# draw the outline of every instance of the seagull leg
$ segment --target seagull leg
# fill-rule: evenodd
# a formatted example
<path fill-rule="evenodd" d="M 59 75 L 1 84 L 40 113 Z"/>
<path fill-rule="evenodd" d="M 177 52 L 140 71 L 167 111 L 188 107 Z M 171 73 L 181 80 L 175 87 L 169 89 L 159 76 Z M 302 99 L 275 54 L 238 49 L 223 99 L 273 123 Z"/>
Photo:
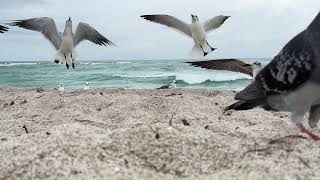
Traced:
<path fill-rule="evenodd" d="M 66 53 L 65 55 L 64 53 L 65 61 L 67 57 L 66 58 Z"/>
<path fill-rule="evenodd" d="M 216 49 L 214 48 L 206 41 L 207 45 L 211 48 L 211 51 L 214 51 Z"/>
<path fill-rule="evenodd" d="M 202 45 L 199 44 L 199 45 L 202 50 L 204 54 L 205 57 L 208 53 L 209 52 L 205 52 L 202 46 Z"/>
<path fill-rule="evenodd" d="M 72 64 L 72 68 L 75 69 L 75 65 L 73 61 Z"/>
<path fill-rule="evenodd" d="M 320 137 L 317 135 L 311 132 L 311 131 L 304 127 L 302 123 L 297 123 L 297 127 L 299 128 L 301 132 L 306 134 L 311 138 L 316 141 L 320 140 Z"/>
<path fill-rule="evenodd" d="M 67 62 L 66 65 L 67 69 L 69 69 L 69 64 Z"/>

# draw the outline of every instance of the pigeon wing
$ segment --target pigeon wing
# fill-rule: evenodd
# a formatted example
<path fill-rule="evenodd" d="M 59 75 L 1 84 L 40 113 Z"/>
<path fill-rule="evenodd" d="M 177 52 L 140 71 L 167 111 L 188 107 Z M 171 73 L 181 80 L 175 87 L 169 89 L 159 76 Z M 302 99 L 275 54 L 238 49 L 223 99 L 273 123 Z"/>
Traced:
<path fill-rule="evenodd" d="M 225 70 L 230 71 L 243 73 L 248 75 L 253 76 L 253 70 L 250 64 L 244 63 L 243 61 L 236 59 L 217 59 L 215 60 L 206 61 L 188 62 L 189 63 L 193 65 L 193 66 L 198 67 L 209 69 L 218 70 Z"/>

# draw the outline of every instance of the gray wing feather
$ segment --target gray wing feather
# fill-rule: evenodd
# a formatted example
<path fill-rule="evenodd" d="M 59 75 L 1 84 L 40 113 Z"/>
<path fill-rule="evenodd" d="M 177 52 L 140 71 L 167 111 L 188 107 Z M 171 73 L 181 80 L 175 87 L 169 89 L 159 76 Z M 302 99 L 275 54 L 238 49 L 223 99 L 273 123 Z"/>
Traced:
<path fill-rule="evenodd" d="M 214 60 L 207 61 L 187 62 L 194 66 L 208 69 L 219 70 L 225 70 L 230 71 L 243 73 L 248 75 L 253 76 L 253 70 L 250 64 L 245 63 L 240 60 L 236 59 L 218 59 Z"/>
<path fill-rule="evenodd" d="M 9 28 L 8 28 L 4 26 L 0 25 L 0 33 L 4 33 L 4 32 L 8 31 Z"/>
<path fill-rule="evenodd" d="M 98 45 L 102 46 L 111 45 L 116 45 L 102 35 L 96 30 L 88 24 L 80 22 L 78 25 L 74 38 L 74 46 L 77 46 L 80 42 L 84 40 L 88 40 Z"/>
<path fill-rule="evenodd" d="M 51 42 L 56 49 L 59 49 L 62 41 L 57 29 L 56 25 L 53 19 L 51 18 L 45 17 L 41 17 L 43 18 L 35 18 L 23 20 L 17 20 L 11 23 L 9 23 L 9 25 L 14 26 L 16 26 L 31 30 L 35 31 L 40 32 Z"/>
<path fill-rule="evenodd" d="M 172 28 L 173 28 L 182 32 L 190 37 L 192 37 L 192 32 L 191 34 L 190 26 L 186 23 L 172 16 L 168 15 L 142 15 L 141 18 L 148 20 L 152 22 L 158 23 L 169 27 Z"/>
<path fill-rule="evenodd" d="M 209 32 L 218 28 L 231 16 L 226 16 L 220 15 L 218 16 L 217 16 L 209 20 L 204 23 L 204 27 L 206 32 Z"/>

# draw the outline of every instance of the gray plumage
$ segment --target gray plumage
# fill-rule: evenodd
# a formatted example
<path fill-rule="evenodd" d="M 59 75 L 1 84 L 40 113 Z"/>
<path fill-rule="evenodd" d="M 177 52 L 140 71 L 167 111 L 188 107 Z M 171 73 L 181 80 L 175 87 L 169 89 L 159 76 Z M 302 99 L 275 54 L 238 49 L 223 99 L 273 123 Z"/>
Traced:
<path fill-rule="evenodd" d="M 239 101 L 225 109 L 235 109 L 239 110 L 246 109 L 250 109 L 257 106 L 260 106 L 272 109 L 287 111 L 291 112 L 292 121 L 300 128 L 302 132 L 306 133 L 315 140 L 319 140 L 319 137 L 306 130 L 301 123 L 308 112 L 312 113 L 309 120 L 310 127 L 315 127 L 319 120 L 319 116 L 313 115 L 319 113 L 320 97 L 320 70 L 320 12 L 313 21 L 307 28 L 292 39 L 285 46 L 273 60 L 264 68 L 260 72 L 252 83 L 242 91 L 235 95 L 235 99 Z"/>
<path fill-rule="evenodd" d="M 4 26 L 0 25 L 0 33 L 4 33 L 4 32 L 8 31 L 9 28 L 8 28 Z"/>
<path fill-rule="evenodd" d="M 249 75 L 253 77 L 254 77 L 259 70 L 260 70 L 261 64 L 262 63 L 256 62 L 252 63 L 254 64 L 249 64 L 237 59 L 218 59 L 214 60 L 204 61 L 186 62 L 189 63 L 196 67 L 199 67 L 207 69 L 219 70 L 223 70 L 235 72 L 238 72 Z"/>

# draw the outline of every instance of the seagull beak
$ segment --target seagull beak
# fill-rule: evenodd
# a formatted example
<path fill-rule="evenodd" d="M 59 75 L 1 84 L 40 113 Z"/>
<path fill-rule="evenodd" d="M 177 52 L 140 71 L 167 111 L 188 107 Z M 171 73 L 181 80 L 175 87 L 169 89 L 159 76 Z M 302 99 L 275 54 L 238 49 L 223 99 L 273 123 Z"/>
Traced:
<path fill-rule="evenodd" d="M 226 18 L 227 19 L 231 17 L 232 16 L 225 16 Z"/>
<path fill-rule="evenodd" d="M 70 15 L 68 20 L 71 21 L 71 18 Z"/>

